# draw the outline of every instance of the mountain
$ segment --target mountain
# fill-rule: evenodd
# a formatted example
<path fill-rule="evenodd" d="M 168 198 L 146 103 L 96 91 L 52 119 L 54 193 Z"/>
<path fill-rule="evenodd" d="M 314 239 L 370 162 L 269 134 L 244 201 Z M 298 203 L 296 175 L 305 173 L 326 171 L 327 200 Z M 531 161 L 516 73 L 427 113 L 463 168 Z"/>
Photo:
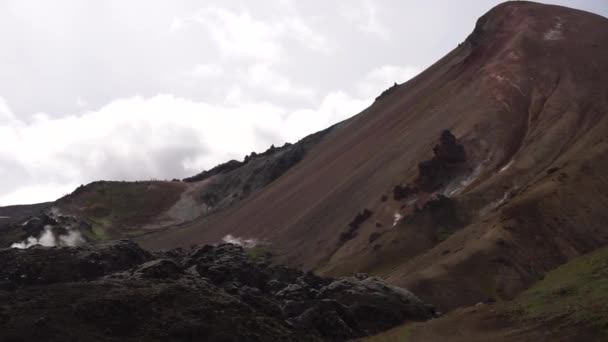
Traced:
<path fill-rule="evenodd" d="M 295 143 L 226 163 L 179 182 L 97 182 L 82 187 L 51 205 L 56 215 L 38 219 L 38 223 L 70 217 L 88 242 L 129 237 L 148 250 L 165 250 L 229 241 L 262 250 L 272 256 L 271 261 L 334 278 L 362 271 L 383 278 L 392 285 L 404 287 L 448 315 L 416 326 L 441 332 L 471 321 L 471 333 L 516 340 L 518 335 L 500 329 L 513 326 L 516 304 L 537 302 L 542 294 L 525 291 L 535 284 L 542 286 L 546 274 L 608 244 L 608 53 L 608 18 L 564 7 L 521 1 L 501 3 L 478 20 L 474 31 L 450 53 L 410 81 L 387 89 L 362 113 Z M 531 329 L 535 331 L 548 326 L 568 328 L 576 341 L 576 326 L 559 324 L 573 313 L 563 309 Z M 4 230 L 23 240 L 46 229 L 39 223 L 26 232 L 17 222 Z M 479 322 L 487 318 L 498 320 L 490 335 L 482 334 Z M 484 302 L 482 310 L 470 306 Z M 598 309 L 585 306 L 584 313 Z M 539 336 L 526 335 L 531 341 Z"/>
<path fill-rule="evenodd" d="M 608 19 L 599 16 L 563 7 L 524 2 L 508 2 L 498 6 L 479 19 L 473 32 L 462 44 L 417 77 L 384 93 L 367 110 L 335 126 L 292 168 L 260 191 L 224 210 L 171 229 L 137 238 L 143 246 L 154 249 L 220 241 L 226 235 L 265 241 L 279 262 L 331 275 L 362 271 L 380 275 L 391 282 L 408 288 L 444 310 L 489 299 L 510 299 L 540 278 L 541 274 L 579 255 L 608 243 L 608 181 L 603 170 L 608 166 L 607 122 L 608 96 Z M 447 129 L 465 151 L 466 161 L 447 167 L 433 150 Z M 371 215 L 352 226 L 366 209 Z"/>

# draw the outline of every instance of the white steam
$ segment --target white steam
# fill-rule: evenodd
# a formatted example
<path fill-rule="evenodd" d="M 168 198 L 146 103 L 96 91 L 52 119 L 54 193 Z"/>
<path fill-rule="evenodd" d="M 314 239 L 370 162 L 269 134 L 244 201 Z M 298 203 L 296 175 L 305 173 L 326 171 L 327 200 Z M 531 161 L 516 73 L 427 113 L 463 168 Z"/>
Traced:
<path fill-rule="evenodd" d="M 396 212 L 394 215 L 393 227 L 396 226 L 403 217 L 399 212 Z"/>
<path fill-rule="evenodd" d="M 45 226 L 44 230 L 38 237 L 30 236 L 24 241 L 12 244 L 11 248 L 25 249 L 37 245 L 48 247 L 61 246 L 65 246 L 74 247 L 83 244 L 85 241 L 80 232 L 73 230 L 68 230 L 66 234 L 56 235 L 53 231 L 51 226 Z"/>
<path fill-rule="evenodd" d="M 222 238 L 223 243 L 228 243 L 235 244 L 241 246 L 245 248 L 252 248 L 259 244 L 258 240 L 253 238 L 249 239 L 247 239 L 239 237 L 235 237 L 229 234 Z"/>
<path fill-rule="evenodd" d="M 68 234 L 59 236 L 59 246 L 67 246 L 72 247 L 80 245 L 84 243 L 85 241 L 82 235 L 79 231 L 70 230 L 69 229 Z"/>
<path fill-rule="evenodd" d="M 476 166 L 474 170 L 464 179 L 458 179 L 452 182 L 446 186 L 442 194 L 449 197 L 460 194 L 463 190 L 476 180 L 480 175 L 484 162 Z"/>

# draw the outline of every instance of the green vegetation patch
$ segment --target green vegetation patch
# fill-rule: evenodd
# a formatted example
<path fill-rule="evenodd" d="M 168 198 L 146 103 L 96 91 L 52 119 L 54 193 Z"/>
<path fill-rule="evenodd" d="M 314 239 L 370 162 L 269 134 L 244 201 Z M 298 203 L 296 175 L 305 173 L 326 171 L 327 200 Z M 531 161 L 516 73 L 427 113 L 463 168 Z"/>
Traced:
<path fill-rule="evenodd" d="M 269 247 L 266 245 L 261 244 L 253 247 L 249 248 L 246 249 L 247 254 L 253 259 L 259 260 L 263 260 L 268 258 L 273 255 L 270 251 Z"/>
<path fill-rule="evenodd" d="M 515 315 L 521 315 L 521 319 L 549 320 L 558 319 L 566 323 L 575 326 L 594 328 L 604 337 L 608 337 L 608 247 L 606 247 L 575 259 L 546 274 L 545 278 L 523 293 L 509 306 L 509 310 Z"/>

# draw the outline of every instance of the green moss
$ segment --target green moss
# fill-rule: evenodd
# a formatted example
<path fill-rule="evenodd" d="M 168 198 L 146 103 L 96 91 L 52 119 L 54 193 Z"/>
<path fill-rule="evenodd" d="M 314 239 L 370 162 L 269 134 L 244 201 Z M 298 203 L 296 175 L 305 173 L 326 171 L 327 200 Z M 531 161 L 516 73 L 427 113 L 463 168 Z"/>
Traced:
<path fill-rule="evenodd" d="M 509 310 L 517 317 L 524 319 L 547 320 L 560 319 L 570 324 L 597 329 L 603 337 L 608 337 L 608 247 L 607 247 L 575 259 L 546 274 L 545 278 L 520 295 L 513 303 L 509 304 Z"/>
<path fill-rule="evenodd" d="M 271 253 L 269 249 L 268 246 L 262 245 L 257 245 L 257 246 L 246 249 L 247 254 L 252 258 L 255 259 L 265 259 L 272 254 Z"/>
<path fill-rule="evenodd" d="M 101 226 L 96 226 L 98 227 L 93 227 L 92 231 L 93 231 L 95 238 L 102 241 L 107 239 L 106 233 L 103 227 Z"/>
<path fill-rule="evenodd" d="M 83 230 L 82 232 L 84 236 L 87 241 L 94 241 L 96 242 L 108 240 L 108 237 L 104 227 L 101 223 L 94 222 L 93 221 L 91 230 Z"/>

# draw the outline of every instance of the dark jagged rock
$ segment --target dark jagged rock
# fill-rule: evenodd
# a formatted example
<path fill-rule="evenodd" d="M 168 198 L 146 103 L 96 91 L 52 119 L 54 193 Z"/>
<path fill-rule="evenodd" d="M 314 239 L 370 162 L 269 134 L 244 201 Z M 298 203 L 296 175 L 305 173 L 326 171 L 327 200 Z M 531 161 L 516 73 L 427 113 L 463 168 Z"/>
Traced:
<path fill-rule="evenodd" d="M 392 86 L 383 91 L 380 95 L 376 97 L 375 101 L 378 101 L 389 96 L 389 95 L 393 93 L 397 90 L 399 85 L 395 82 Z"/>
<path fill-rule="evenodd" d="M 26 249 L 0 249 L 0 280 L 9 281 L 19 287 L 24 286 L 88 280 L 97 278 L 110 273 L 128 269 L 152 259 L 152 255 L 140 248 L 135 243 L 128 240 L 121 240 L 98 244 L 94 247 L 80 248 L 61 247 L 55 248 L 36 246 Z"/>
<path fill-rule="evenodd" d="M 250 258 L 244 249 L 235 245 L 203 246 L 188 252 L 180 250 L 150 254 L 130 241 L 115 241 L 102 244 L 77 247 L 14 249 L 0 250 L 0 336 L 0 340 L 173 341 L 321 341 L 343 341 L 378 332 L 408 320 L 424 320 L 434 316 L 433 310 L 408 291 L 385 284 L 382 280 L 364 275 L 346 278 L 329 279 Z"/>
<path fill-rule="evenodd" d="M 365 274 L 358 274 L 352 277 L 339 278 L 322 288 L 319 294 L 319 298 L 329 298 L 344 306 L 348 313 L 348 318 L 354 322 L 355 326 L 364 331 L 382 331 L 398 324 L 409 317 L 424 317 L 431 318 L 434 314 L 434 308 L 423 303 L 409 291 L 388 284 L 378 278 L 372 277 Z M 377 321 L 369 318 L 374 316 L 383 318 Z"/>
<path fill-rule="evenodd" d="M 140 276 L 144 278 L 148 278 L 161 279 L 170 278 L 174 279 L 179 277 L 184 269 L 179 264 L 174 261 L 170 259 L 157 259 L 146 263 L 140 266 L 136 271 Z"/>
<path fill-rule="evenodd" d="M 43 231 L 45 226 L 49 225 L 53 225 L 58 224 L 56 220 L 45 214 L 42 214 L 37 216 L 32 217 L 24 223 L 22 224 L 23 236 L 24 239 L 30 236 L 37 236 Z"/>
<path fill-rule="evenodd" d="M 87 222 L 80 220 L 73 216 L 60 215 L 51 210 L 46 210 L 19 221 L 13 223 L 5 227 L 12 233 L 8 236 L 14 236 L 13 241 L 0 239 L 1 247 L 7 247 L 15 244 L 20 245 L 24 248 L 34 245 L 43 244 L 47 246 L 55 245 L 60 246 L 73 246 L 84 243 L 92 233 L 92 226 Z"/>
<path fill-rule="evenodd" d="M 399 184 L 393 187 L 393 200 L 400 201 L 407 198 L 421 191 L 431 193 L 446 185 L 453 179 L 466 171 L 466 155 L 464 147 L 449 130 L 444 130 L 441 134 L 438 144 L 433 147 L 433 158 L 418 163 L 418 176 L 412 183 L 404 185 Z"/>
<path fill-rule="evenodd" d="M 340 242 L 342 243 L 349 240 L 353 239 L 357 234 L 357 232 L 361 224 L 367 220 L 368 218 L 372 216 L 373 212 L 366 208 L 362 211 L 358 213 L 355 217 L 348 225 L 347 230 L 340 235 Z"/>
<path fill-rule="evenodd" d="M 206 170 L 194 176 L 182 179 L 185 182 L 196 182 L 204 180 L 212 176 L 219 174 L 228 172 L 236 169 L 240 167 L 246 163 L 235 160 L 230 160 L 230 161 L 220 164 L 216 166 L 209 170 Z"/>
<path fill-rule="evenodd" d="M 7 247 L 22 237 L 24 229 L 22 224 L 30 217 L 37 216 L 44 212 L 47 208 L 51 206 L 51 203 L 39 203 L 41 204 L 23 205 L 17 205 L 2 207 L 0 207 L 0 248 Z"/>
<path fill-rule="evenodd" d="M 393 196 L 394 200 L 399 201 L 408 197 L 408 196 L 417 192 L 414 188 L 413 190 L 409 185 L 401 186 L 403 185 L 396 185 L 393 189 Z"/>
<path fill-rule="evenodd" d="M 457 174 L 462 171 L 466 158 L 464 146 L 459 143 L 454 135 L 448 129 L 441 133 L 440 143 L 433 148 L 434 156 L 432 159 L 421 162 L 418 166 L 419 170 L 419 174 L 415 184 L 422 190 L 428 192 L 434 191 L 444 185 Z"/>
<path fill-rule="evenodd" d="M 368 240 L 370 244 L 377 240 L 381 235 L 382 234 L 378 232 L 374 232 L 370 234 Z"/>
<path fill-rule="evenodd" d="M 444 163 L 462 163 L 466 161 L 466 157 L 464 149 L 462 145 L 458 143 L 455 136 L 448 130 L 444 130 L 441 135 L 440 144 L 436 145 L 433 150 L 436 158 L 440 161 Z"/>

